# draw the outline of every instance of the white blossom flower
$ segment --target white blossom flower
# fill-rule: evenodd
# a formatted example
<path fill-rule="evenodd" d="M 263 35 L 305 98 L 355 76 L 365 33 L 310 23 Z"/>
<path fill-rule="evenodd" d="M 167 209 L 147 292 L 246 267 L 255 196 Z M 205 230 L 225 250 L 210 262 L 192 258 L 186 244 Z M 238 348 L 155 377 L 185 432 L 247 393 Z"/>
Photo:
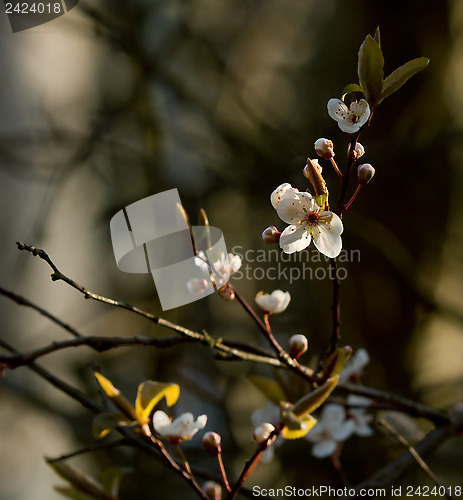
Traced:
<path fill-rule="evenodd" d="M 354 433 L 355 424 L 353 419 L 346 419 L 346 411 L 343 406 L 336 404 L 329 404 L 324 407 L 320 417 L 313 429 L 307 435 L 307 439 L 315 445 L 312 448 L 312 454 L 318 458 L 323 458 L 332 455 L 337 449 L 339 442 L 344 441 Z"/>
<path fill-rule="evenodd" d="M 211 271 L 213 271 L 213 275 L 215 280 L 215 284 L 218 290 L 227 282 L 229 277 L 238 271 L 242 264 L 241 256 L 230 253 L 226 254 L 222 253 L 219 259 L 209 265 L 207 256 L 203 251 L 199 251 L 197 256 L 194 259 L 195 265 L 200 268 L 202 273 L 209 278 L 208 280 L 200 278 L 193 278 L 188 281 L 187 286 L 188 290 L 194 295 L 200 295 L 213 285 L 210 280 Z"/>
<path fill-rule="evenodd" d="M 195 422 L 195 420 L 192 414 L 188 412 L 183 414 L 173 421 L 165 412 L 159 410 L 154 413 L 153 418 L 153 427 L 158 434 L 176 440 L 190 440 L 200 429 L 204 428 L 207 422 L 207 415 L 200 415 Z"/>
<path fill-rule="evenodd" d="M 242 264 L 241 257 L 237 255 L 230 253 L 226 254 L 222 253 L 219 259 L 212 263 L 211 262 L 211 266 L 218 275 L 225 277 L 233 274 L 237 272 L 240 268 Z M 201 250 L 195 258 L 195 263 L 204 273 L 209 274 L 209 267 L 207 257 Z"/>
<path fill-rule="evenodd" d="M 289 254 L 303 250 L 308 247 L 312 239 L 317 249 L 323 254 L 329 257 L 333 258 L 339 255 L 342 247 L 342 241 L 340 236 L 343 231 L 343 225 L 341 219 L 333 212 L 324 210 L 323 207 L 319 207 L 315 200 L 310 193 L 304 192 L 296 192 L 294 196 L 284 198 L 279 201 L 276 208 L 279 216 L 284 222 L 291 224 L 281 233 L 279 244 L 285 253 Z"/>
<path fill-rule="evenodd" d="M 272 205 L 276 210 L 278 204 L 285 199 L 292 199 L 297 198 L 297 193 L 299 193 L 298 189 L 293 187 L 288 183 L 283 183 L 271 193 L 271 201 Z"/>
<path fill-rule="evenodd" d="M 369 363 L 370 359 L 368 352 L 364 348 L 358 349 L 354 356 L 348 360 L 339 375 L 339 383 L 353 382 L 357 382 L 363 371 L 366 365 Z"/>
<path fill-rule="evenodd" d="M 367 101 L 363 99 L 358 102 L 353 101 L 350 106 L 350 110 L 341 100 L 333 98 L 328 101 L 327 108 L 330 117 L 337 121 L 340 129 L 344 132 L 352 134 L 358 131 L 368 120 L 370 116 L 370 109 Z"/>
<path fill-rule="evenodd" d="M 291 297 L 289 292 L 284 292 L 281 290 L 274 290 L 271 294 L 267 294 L 261 291 L 256 295 L 255 300 L 258 306 L 265 312 L 275 314 L 283 312 L 289 304 Z"/>
<path fill-rule="evenodd" d="M 348 418 L 352 419 L 354 423 L 354 433 L 359 436 L 363 437 L 367 437 L 373 434 L 373 431 L 369 425 L 369 423 L 373 420 L 373 416 L 371 414 L 367 414 L 365 408 L 349 408 L 347 411 Z M 351 394 L 347 398 L 347 404 L 357 406 L 355 405 L 366 407 L 371 404 L 371 400 L 364 397 Z"/>

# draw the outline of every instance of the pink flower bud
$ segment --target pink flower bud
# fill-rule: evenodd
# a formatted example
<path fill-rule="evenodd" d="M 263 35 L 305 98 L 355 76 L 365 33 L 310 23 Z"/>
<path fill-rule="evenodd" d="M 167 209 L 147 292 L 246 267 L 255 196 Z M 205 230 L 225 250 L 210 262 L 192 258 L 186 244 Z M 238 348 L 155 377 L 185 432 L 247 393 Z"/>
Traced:
<path fill-rule="evenodd" d="M 335 156 L 333 143 L 331 140 L 324 138 L 320 138 L 315 141 L 314 146 L 316 153 L 321 157 L 327 160 Z"/>
<path fill-rule="evenodd" d="M 362 144 L 358 142 L 357 141 L 354 150 L 354 158 L 357 159 L 364 155 L 365 154 L 365 150 Z M 350 143 L 348 145 L 347 152 L 348 156 L 350 153 L 351 147 Z"/>
<path fill-rule="evenodd" d="M 275 429 L 275 428 L 272 424 L 268 423 L 263 423 L 258 426 L 254 431 L 253 436 L 254 440 L 260 445 L 267 441 L 271 434 Z"/>
<path fill-rule="evenodd" d="M 221 451 L 221 436 L 214 432 L 207 432 L 202 439 L 202 445 L 205 450 L 212 456 L 216 457 Z"/>
<path fill-rule="evenodd" d="M 218 292 L 218 294 L 222 299 L 226 301 L 230 301 L 235 299 L 235 294 L 234 290 L 226 285 L 224 285 Z"/>
<path fill-rule="evenodd" d="M 221 500 L 222 494 L 222 490 L 221 486 L 217 483 L 213 481 L 206 481 L 201 488 L 207 499 L 214 500 Z"/>
<path fill-rule="evenodd" d="M 262 238 L 264 242 L 270 244 L 274 243 L 278 243 L 281 234 L 275 226 L 269 226 L 264 230 L 262 234 Z"/>
<path fill-rule="evenodd" d="M 289 346 L 290 348 L 289 353 L 292 358 L 296 359 L 302 354 L 307 351 L 308 347 L 308 340 L 304 335 L 300 334 L 296 334 L 291 337 L 289 341 Z"/>
<path fill-rule="evenodd" d="M 373 177 L 375 173 L 375 169 L 369 164 L 363 164 L 358 167 L 358 180 L 359 184 L 363 186 L 368 184 Z"/>

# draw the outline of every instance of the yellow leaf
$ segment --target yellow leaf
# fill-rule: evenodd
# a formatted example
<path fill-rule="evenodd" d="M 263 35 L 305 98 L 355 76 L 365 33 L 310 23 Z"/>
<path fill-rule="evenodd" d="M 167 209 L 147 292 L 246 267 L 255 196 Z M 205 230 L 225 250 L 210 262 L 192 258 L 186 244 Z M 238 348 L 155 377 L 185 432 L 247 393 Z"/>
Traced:
<path fill-rule="evenodd" d="M 111 430 L 119 426 L 124 426 L 133 425 L 133 421 L 126 418 L 123 414 L 116 413 L 105 412 L 97 414 L 93 419 L 92 424 L 92 431 L 94 436 L 98 438 L 102 438 L 106 436 Z"/>
<path fill-rule="evenodd" d="M 285 425 L 282 430 L 282 436 L 286 439 L 298 439 L 303 437 L 316 425 L 317 421 L 313 416 L 309 415 L 304 415 L 300 420 L 300 424 L 291 429 L 292 426 Z"/>
<path fill-rule="evenodd" d="M 180 391 L 180 387 L 176 384 L 164 383 L 153 381 L 146 381 L 139 385 L 135 406 L 136 417 L 141 425 L 147 423 L 153 409 L 164 396 L 167 406 L 172 406 L 178 399 Z"/>
<path fill-rule="evenodd" d="M 122 394 L 112 383 L 111 381 L 99 373 L 95 372 L 94 374 L 99 384 L 105 393 L 122 413 L 130 419 L 135 421 L 137 418 L 135 411 L 133 407 L 130 403 Z"/>

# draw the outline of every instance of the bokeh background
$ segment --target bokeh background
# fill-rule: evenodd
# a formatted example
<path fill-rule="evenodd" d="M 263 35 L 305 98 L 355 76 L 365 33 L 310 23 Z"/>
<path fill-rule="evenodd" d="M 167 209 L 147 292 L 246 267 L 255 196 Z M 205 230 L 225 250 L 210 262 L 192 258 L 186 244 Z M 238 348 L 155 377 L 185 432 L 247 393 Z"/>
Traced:
<path fill-rule="evenodd" d="M 463 282 L 462 263 L 463 4 L 458 0 L 376 0 L 81 0 L 78 7 L 56 21 L 13 35 L 3 14 L 0 18 L 0 218 L 1 285 L 38 303 L 86 334 L 163 336 L 167 333 L 130 313 L 88 301 L 63 283 L 51 283 L 47 264 L 15 249 L 17 239 L 45 249 L 66 274 L 93 291 L 162 314 L 151 276 L 120 273 L 113 258 L 109 229 L 111 215 L 134 201 L 176 187 L 193 222 L 204 207 L 212 224 L 222 229 L 229 249 L 238 247 L 250 269 L 276 265 L 250 262 L 256 251 L 268 251 L 260 236 L 262 229 L 272 224 L 283 226 L 269 202 L 270 192 L 285 181 L 306 189 L 301 170 L 318 136 L 334 140 L 338 164 L 343 167 L 348 138 L 326 114 L 326 101 L 340 95 L 345 85 L 356 82 L 357 51 L 365 36 L 380 25 L 386 74 L 414 57 L 429 56 L 431 65 L 383 103 L 361 140 L 367 151 L 364 160 L 376 167 L 376 176 L 345 215 L 344 249 L 360 251 L 360 260 L 344 263 L 348 275 L 342 286 L 342 343 L 369 350 L 371 360 L 363 380 L 367 385 L 401 394 L 440 408 L 455 405 L 463 397 Z M 143 379 L 172 380 L 183 387 L 177 410 L 209 414 L 209 429 L 223 433 L 226 466 L 233 475 L 253 450 L 251 414 L 266 402 L 244 377 L 256 371 L 250 364 L 218 362 L 203 346 L 180 347 L 168 350 L 122 349 L 99 355 L 85 348 L 43 357 L 43 365 L 97 398 L 89 362 L 96 363 L 130 397 Z M 24 368 L 8 372 L 0 384 L 0 498 L 7 500 L 56 500 L 52 485 L 62 483 L 47 467 L 42 456 L 55 456 L 95 442 L 90 432 L 91 414 Z M 328 280 L 270 280 L 257 274 L 258 279 L 236 279 L 234 285 L 251 301 L 258 290 L 288 289 L 293 297 L 287 312 L 273 320 L 275 334 L 283 345 L 294 332 L 307 334 L 311 347 L 305 363 L 326 348 L 330 327 L 330 284 Z M 172 498 L 192 498 L 175 476 L 147 457 L 126 449 L 110 456 L 101 452 L 74 462 L 97 476 L 113 462 L 133 468 L 122 482 L 121 498 Z M 281 446 L 273 462 L 259 466 L 249 483 L 264 486 L 334 484 L 338 481 L 329 461 L 311 458 L 309 443 L 302 441 Z M 213 297 L 163 314 L 167 319 L 226 338 L 264 344 L 251 320 L 235 304 Z M 67 336 L 33 311 L 18 306 L 0 296 L 1 337 L 24 351 Z M 358 483 L 402 450 L 379 430 L 373 438 L 348 440 L 342 456 L 350 482 Z M 430 467 L 449 485 L 461 482 L 462 438 L 450 441 L 429 460 Z M 186 449 L 193 463 L 216 472 L 195 439 Z M 404 477 L 401 484 L 430 484 L 416 467 Z M 325 170 L 332 200 L 338 196 L 338 180 L 327 164 Z M 296 267 L 305 264 L 280 261 L 282 266 Z M 430 428 L 418 421 L 419 432 Z"/>

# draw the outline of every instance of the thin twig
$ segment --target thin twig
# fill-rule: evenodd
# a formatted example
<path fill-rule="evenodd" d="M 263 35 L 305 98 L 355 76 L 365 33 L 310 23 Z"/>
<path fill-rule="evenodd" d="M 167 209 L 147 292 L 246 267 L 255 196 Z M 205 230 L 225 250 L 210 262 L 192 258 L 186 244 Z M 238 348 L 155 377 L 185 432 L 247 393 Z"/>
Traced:
<path fill-rule="evenodd" d="M 333 290 L 332 293 L 332 303 L 331 307 L 332 313 L 332 329 L 330 339 L 330 345 L 328 350 L 326 354 L 327 357 L 334 352 L 340 340 L 340 284 L 339 279 L 337 273 L 337 264 L 335 258 L 330 258 L 329 262 L 330 268 L 330 274 L 332 281 Z"/>
<path fill-rule="evenodd" d="M 437 425 L 448 424 L 451 420 L 451 415 L 447 412 L 427 406 L 423 404 L 398 395 L 372 388 L 355 384 L 347 383 L 340 383 L 336 388 L 337 391 L 341 391 L 350 394 L 354 394 L 389 404 L 394 410 L 406 413 L 411 416 L 416 417 L 422 417 L 428 419 Z"/>
<path fill-rule="evenodd" d="M 386 488 L 401 476 L 412 465 L 416 463 L 414 457 L 407 451 L 402 454 L 396 459 L 386 465 L 365 481 L 359 484 L 355 487 L 355 491 L 359 492 L 362 490 Z M 415 444 L 414 448 L 421 457 L 425 456 L 433 452 L 447 440 L 460 434 L 463 430 L 463 411 L 459 411 L 451 416 L 451 421 L 444 425 L 429 432 L 422 440 Z"/>
<path fill-rule="evenodd" d="M 420 467 L 436 486 L 440 487 L 444 487 L 447 492 L 447 489 L 444 484 L 440 481 L 416 450 L 413 446 L 386 421 L 383 419 L 381 419 L 377 422 L 383 427 L 393 436 L 408 450 L 415 460 Z M 453 500 L 449 494 L 444 495 L 450 500 Z"/>
<path fill-rule="evenodd" d="M 42 315 L 49 319 L 55 323 L 75 337 L 79 338 L 84 336 L 77 331 L 77 330 L 55 316 L 48 311 L 42 308 L 36 304 L 24 297 L 14 293 L 14 292 L 7 290 L 0 286 L 0 294 L 4 295 L 18 304 L 24 306 L 29 307 L 37 311 Z"/>
<path fill-rule="evenodd" d="M 130 444 L 128 440 L 124 438 L 115 440 L 101 443 L 85 447 L 66 454 L 61 455 L 57 457 L 51 458 L 47 458 L 47 462 L 56 462 L 69 459 L 80 455 L 92 452 L 99 451 L 105 451 L 121 446 L 129 446 Z"/>

